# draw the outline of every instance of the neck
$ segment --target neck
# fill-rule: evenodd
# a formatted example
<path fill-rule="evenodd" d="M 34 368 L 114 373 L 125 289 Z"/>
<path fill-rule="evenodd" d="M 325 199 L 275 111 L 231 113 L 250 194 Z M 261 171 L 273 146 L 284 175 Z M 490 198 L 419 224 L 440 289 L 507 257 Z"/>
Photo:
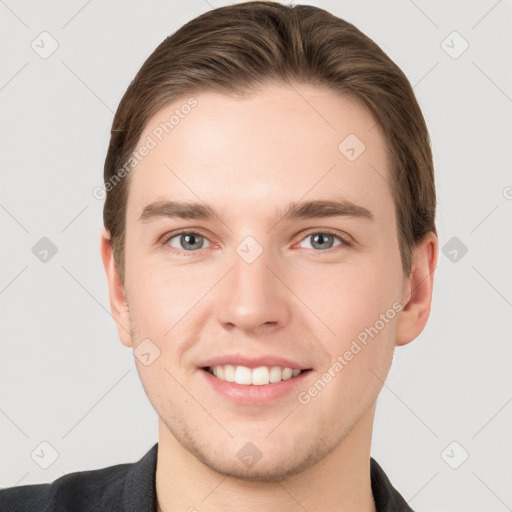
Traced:
<path fill-rule="evenodd" d="M 278 482 L 256 482 L 237 479 L 220 474 L 207 467 L 179 443 L 160 419 L 156 476 L 157 512 L 166 512 L 204 510 L 228 512 L 241 510 L 283 512 L 292 509 L 355 512 L 376 512 L 371 488 L 370 469 L 370 451 L 373 420 L 375 409 L 374 405 L 335 449 L 319 463 L 298 474 Z"/>

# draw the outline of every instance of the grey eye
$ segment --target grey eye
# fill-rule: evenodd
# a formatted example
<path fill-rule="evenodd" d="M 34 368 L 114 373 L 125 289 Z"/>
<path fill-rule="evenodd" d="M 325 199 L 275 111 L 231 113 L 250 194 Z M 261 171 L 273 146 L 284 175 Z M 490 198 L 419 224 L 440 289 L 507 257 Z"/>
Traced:
<path fill-rule="evenodd" d="M 198 234 L 194 233 L 181 233 L 170 238 L 167 243 L 172 247 L 178 249 L 187 251 L 191 251 L 203 248 L 204 242 L 206 238 Z"/>
<path fill-rule="evenodd" d="M 338 236 L 327 233 L 319 232 L 317 233 L 313 233 L 306 236 L 302 241 L 310 239 L 312 240 L 311 244 L 312 248 L 316 249 L 323 250 L 329 249 L 335 246 L 334 243 L 336 239 L 340 242 L 335 245 L 340 245 L 342 242 Z"/>

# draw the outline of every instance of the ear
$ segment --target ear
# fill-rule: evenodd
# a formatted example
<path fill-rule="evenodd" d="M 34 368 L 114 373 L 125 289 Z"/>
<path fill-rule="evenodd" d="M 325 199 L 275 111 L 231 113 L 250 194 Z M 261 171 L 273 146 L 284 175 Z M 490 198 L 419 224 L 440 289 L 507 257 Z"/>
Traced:
<path fill-rule="evenodd" d="M 399 316 L 396 333 L 396 346 L 402 346 L 417 338 L 424 328 L 429 317 L 432 297 L 434 273 L 437 266 L 438 252 L 438 243 L 437 236 L 432 232 L 428 232 L 423 239 L 415 248 L 413 254 L 413 263 L 410 277 L 406 279 L 402 303 L 404 307 Z"/>
<path fill-rule="evenodd" d="M 113 318 L 116 324 L 118 335 L 122 343 L 127 347 L 132 347 L 133 343 L 130 328 L 128 305 L 126 299 L 124 286 L 121 282 L 117 271 L 114 262 L 113 252 L 109 234 L 104 226 L 101 233 L 101 255 L 108 283 L 109 291 L 110 306 Z"/>

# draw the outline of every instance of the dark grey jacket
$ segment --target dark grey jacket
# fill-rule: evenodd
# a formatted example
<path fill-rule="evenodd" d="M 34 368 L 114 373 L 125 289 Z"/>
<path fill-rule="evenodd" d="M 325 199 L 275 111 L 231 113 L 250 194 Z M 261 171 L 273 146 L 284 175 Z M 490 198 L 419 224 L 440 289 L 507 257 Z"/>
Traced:
<path fill-rule="evenodd" d="M 70 473 L 57 479 L 53 483 L 27 485 L 0 489 L 0 512 L 156 512 L 156 500 L 155 479 L 158 442 L 138 462 L 115 465 L 100 469 Z M 371 462 L 371 479 L 372 491 L 378 512 L 413 512 L 402 497 L 394 488 L 378 463 L 372 457 Z"/>

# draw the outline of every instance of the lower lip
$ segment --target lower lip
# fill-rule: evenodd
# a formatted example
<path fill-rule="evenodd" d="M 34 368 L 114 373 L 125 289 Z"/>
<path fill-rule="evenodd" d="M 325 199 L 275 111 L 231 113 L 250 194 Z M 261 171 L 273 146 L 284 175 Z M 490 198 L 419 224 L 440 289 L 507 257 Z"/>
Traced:
<path fill-rule="evenodd" d="M 217 392 L 226 398 L 237 403 L 253 405 L 256 404 L 264 404 L 269 403 L 290 394 L 294 391 L 299 392 L 305 379 L 311 372 L 311 370 L 301 373 L 295 377 L 275 383 L 270 383 L 266 385 L 243 385 L 231 382 L 221 380 L 205 370 L 200 370 L 208 382 L 213 388 Z"/>

